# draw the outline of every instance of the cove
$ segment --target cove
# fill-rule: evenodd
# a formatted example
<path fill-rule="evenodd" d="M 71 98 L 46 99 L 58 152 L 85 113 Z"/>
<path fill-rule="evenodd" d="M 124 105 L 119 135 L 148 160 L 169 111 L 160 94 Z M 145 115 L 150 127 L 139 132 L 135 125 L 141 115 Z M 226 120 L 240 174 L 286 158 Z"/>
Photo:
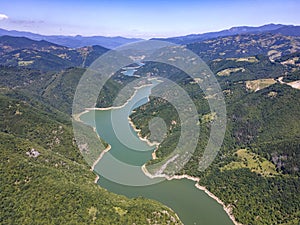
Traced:
<path fill-rule="evenodd" d="M 111 148 L 100 160 L 93 169 L 100 177 L 98 184 L 109 191 L 132 198 L 140 196 L 158 201 L 174 210 L 181 220 L 186 225 L 232 225 L 233 223 L 220 204 L 210 197 L 203 191 L 196 188 L 194 181 L 186 179 L 174 180 L 165 180 L 155 184 L 144 186 L 130 186 L 125 183 L 139 179 L 146 182 L 150 180 L 143 172 L 141 168 L 145 163 L 151 159 L 151 155 L 155 148 L 139 138 L 137 134 L 129 123 L 128 117 L 135 108 L 147 102 L 153 86 L 157 84 L 157 80 L 151 80 L 152 85 L 148 85 L 138 88 L 132 98 L 128 100 L 126 104 L 121 107 L 104 110 L 96 110 L 90 111 L 81 115 L 80 119 L 87 124 L 94 126 L 97 132 L 106 142 L 110 144 Z M 134 168 L 126 169 L 126 164 L 135 166 Z M 118 165 L 118 161 L 124 162 L 124 165 Z M 116 180 L 108 179 L 104 177 L 114 177 Z"/>

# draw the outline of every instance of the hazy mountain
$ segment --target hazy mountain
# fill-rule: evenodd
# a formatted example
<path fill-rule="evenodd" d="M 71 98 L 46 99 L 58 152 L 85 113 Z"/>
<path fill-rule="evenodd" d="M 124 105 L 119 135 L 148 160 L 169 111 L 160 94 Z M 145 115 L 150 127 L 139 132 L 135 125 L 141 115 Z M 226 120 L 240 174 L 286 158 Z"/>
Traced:
<path fill-rule="evenodd" d="M 114 48 L 118 46 L 142 40 L 143 39 L 133 38 L 127 38 L 119 36 L 115 37 L 96 36 L 92 36 L 88 37 L 78 35 L 76 36 L 53 35 L 48 36 L 46 35 L 42 35 L 29 32 L 18 31 L 14 30 L 9 31 L 4 29 L 0 29 L 0 36 L 8 35 L 10 36 L 21 37 L 25 37 L 30 38 L 30 39 L 39 41 L 42 40 L 48 41 L 56 44 L 66 46 L 66 47 L 77 48 L 87 46 L 96 45 L 100 45 L 107 48 Z"/>
<path fill-rule="evenodd" d="M 237 27 L 233 27 L 229 29 L 216 32 L 211 32 L 200 34 L 192 34 L 184 36 L 165 38 L 154 38 L 154 40 L 160 40 L 167 41 L 178 44 L 186 44 L 195 42 L 199 42 L 205 40 L 218 37 L 228 36 L 240 34 L 254 33 L 271 32 L 274 34 L 281 34 L 293 36 L 299 36 L 300 31 L 300 27 L 298 26 L 289 25 L 275 24 L 268 24 L 261 26 L 257 27 L 243 26 Z"/>
<path fill-rule="evenodd" d="M 290 36 L 300 36 L 300 26 L 296 26 L 290 25 L 292 26 L 284 26 L 275 30 L 270 31 L 270 33 L 276 34 L 280 34 Z"/>
<path fill-rule="evenodd" d="M 0 29 L 0 36 L 5 36 L 5 35 L 17 37 L 26 37 L 35 40 L 39 41 L 43 40 L 54 43 L 60 45 L 72 48 L 77 48 L 86 46 L 99 45 L 108 48 L 114 48 L 118 46 L 142 40 L 138 38 L 127 38 L 119 36 L 114 37 L 96 36 L 83 36 L 79 35 L 75 36 L 53 35 L 42 35 L 29 32 Z M 191 34 L 183 36 L 164 38 L 154 38 L 151 40 L 161 40 L 179 44 L 186 44 L 205 40 L 218 37 L 229 36 L 239 34 L 253 33 L 270 32 L 274 34 L 281 34 L 291 36 L 300 36 L 300 27 L 298 26 L 277 24 L 268 24 L 262 26 L 256 27 L 246 26 L 232 27 L 232 28 L 215 32 L 211 32 L 199 34 Z"/>

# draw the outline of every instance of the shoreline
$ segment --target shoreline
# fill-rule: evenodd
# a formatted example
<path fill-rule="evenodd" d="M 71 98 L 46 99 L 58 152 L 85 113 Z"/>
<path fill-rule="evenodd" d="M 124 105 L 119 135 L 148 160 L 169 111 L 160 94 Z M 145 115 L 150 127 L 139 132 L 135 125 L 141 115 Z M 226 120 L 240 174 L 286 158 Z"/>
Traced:
<path fill-rule="evenodd" d="M 195 184 L 194 186 L 198 189 L 205 192 L 207 195 L 216 201 L 221 205 L 222 205 L 223 209 L 229 217 L 231 221 L 232 221 L 234 225 L 242 225 L 244 224 L 237 222 L 232 212 L 232 208 L 230 205 L 226 206 L 224 202 L 211 192 L 204 186 L 202 186 L 199 184 L 200 178 L 191 176 L 186 174 L 180 175 L 169 176 L 165 175 L 154 176 L 148 172 L 148 171 L 146 168 L 145 163 L 142 167 L 142 171 L 143 171 L 145 175 L 152 179 L 155 178 L 159 177 L 163 177 L 167 179 L 165 180 L 178 180 L 185 179 L 190 180 L 195 182 Z"/>
<path fill-rule="evenodd" d="M 138 90 L 144 87 L 152 86 L 153 84 L 151 83 L 149 84 L 142 84 L 141 86 L 135 87 L 134 88 L 135 90 L 131 97 L 124 103 L 120 106 L 112 106 L 104 108 L 99 108 L 95 107 L 91 108 L 84 108 L 86 109 L 82 112 L 76 115 L 74 115 L 79 117 L 83 114 L 93 110 L 106 111 L 108 110 L 119 109 L 125 106 L 126 106 L 127 103 L 133 99 L 133 98 L 136 94 Z M 147 78 L 147 81 L 156 80 L 159 82 L 163 82 L 157 78 Z"/>
<path fill-rule="evenodd" d="M 97 183 L 100 178 L 100 176 L 96 173 L 94 171 L 94 169 L 96 165 L 101 159 L 104 155 L 106 153 L 111 149 L 111 145 L 107 144 L 109 145 L 102 151 L 98 157 L 93 163 L 91 166 L 90 171 L 94 172 L 94 173 L 96 176 L 95 180 L 94 181 L 95 184 L 97 184 Z M 73 115 L 74 120 L 78 122 L 84 123 L 80 118 L 80 116 L 84 114 L 89 112 L 89 111 L 87 108 L 86 110 L 80 113 Z M 101 138 L 98 134 L 95 127 L 92 127 L 93 130 L 97 136 L 100 142 L 101 142 Z"/>
<path fill-rule="evenodd" d="M 74 114 L 73 116 L 74 120 L 80 122 L 84 123 L 80 118 L 83 114 L 87 113 L 93 110 L 96 111 L 96 110 L 103 111 L 118 109 L 122 108 L 123 107 L 127 105 L 130 100 L 132 100 L 136 94 L 138 90 L 144 87 L 150 86 L 153 84 L 143 84 L 143 85 L 136 87 L 134 87 L 135 90 L 133 94 L 123 105 L 119 106 L 113 106 L 105 108 L 85 108 L 85 110 L 77 114 Z M 111 145 L 107 144 L 109 145 L 102 151 L 98 157 L 93 163 L 91 166 L 90 171 L 92 171 L 95 173 L 96 177 L 94 181 L 95 184 L 98 184 L 97 183 L 100 178 L 100 176 L 94 172 L 94 168 L 104 155 L 106 153 L 111 149 Z M 128 120 L 131 125 L 133 128 L 137 133 L 139 138 L 144 141 L 150 146 L 158 145 L 156 144 L 158 143 L 152 143 L 148 140 L 146 138 L 142 138 L 139 132 L 141 131 L 137 129 L 131 120 L 129 116 L 128 119 Z M 101 137 L 98 134 L 95 127 L 93 127 L 93 130 L 96 134 L 100 141 L 101 141 Z M 156 79 L 154 78 L 152 79 L 147 79 L 150 80 Z"/>
<path fill-rule="evenodd" d="M 150 146 L 156 146 L 156 149 L 153 151 L 155 152 L 157 148 L 160 143 L 156 142 L 152 142 L 147 139 L 146 137 L 142 137 L 141 133 L 141 129 L 137 129 L 137 128 L 129 116 L 128 119 L 129 123 L 134 130 L 137 134 L 140 140 L 144 141 L 145 142 Z M 153 158 L 153 155 L 152 156 Z M 156 158 L 156 155 L 155 156 Z"/>
<path fill-rule="evenodd" d="M 100 154 L 98 158 L 94 162 L 91 167 L 90 170 L 91 171 L 95 173 L 96 175 L 96 177 L 94 183 L 97 184 L 97 183 L 100 178 L 100 176 L 94 172 L 94 167 L 95 169 L 95 167 L 102 158 L 106 152 L 107 153 L 111 148 L 111 145 L 108 144 L 108 145 Z"/>
<path fill-rule="evenodd" d="M 101 159 L 105 153 L 106 153 L 111 149 L 111 145 L 107 144 L 109 145 L 101 152 L 99 156 L 96 160 L 96 162 L 95 160 L 91 167 L 92 172 L 93 171 L 96 165 Z"/>
<path fill-rule="evenodd" d="M 80 112 L 80 117 L 83 114 L 93 110 L 98 111 L 104 111 L 118 109 L 125 107 L 128 102 L 131 101 L 136 94 L 138 90 L 144 87 L 150 86 L 153 84 L 143 84 L 143 85 L 136 87 L 134 87 L 135 90 L 131 97 L 124 103 L 120 106 L 112 106 L 104 108 L 95 108 L 97 107 L 91 108 L 85 108 L 85 111 L 81 113 Z"/>
<path fill-rule="evenodd" d="M 215 200 L 218 204 L 222 205 L 223 209 L 229 217 L 231 221 L 232 221 L 234 225 L 244 225 L 241 223 L 237 222 L 232 212 L 232 208 L 230 205 L 226 206 L 218 197 L 209 191 L 206 187 L 199 184 L 200 178 L 184 174 L 185 175 L 176 175 L 169 177 L 171 176 L 164 175 L 154 176 L 149 173 L 146 168 L 146 167 L 145 163 L 141 168 L 144 174 L 150 178 L 164 177 L 168 180 L 172 180 L 175 179 L 179 180 L 182 179 L 186 179 L 191 180 L 195 182 L 195 187 L 200 190 L 205 192 L 208 196 Z M 151 85 L 152 84 L 145 84 L 135 88 L 134 94 L 122 105 L 120 106 L 113 106 L 106 108 L 87 108 L 82 112 L 76 115 L 74 115 L 74 118 L 77 118 L 79 122 L 80 120 L 80 116 L 92 110 L 98 110 L 102 111 L 122 108 L 123 107 L 133 98 L 138 90 L 139 89 L 143 87 Z M 141 130 L 137 128 L 129 116 L 128 117 L 128 121 L 131 126 L 136 133 L 140 140 L 145 142 L 150 146 L 156 146 L 152 154 L 152 159 L 157 159 L 156 152 L 160 143 L 156 142 L 152 142 L 147 139 L 146 137 L 142 137 L 141 132 Z M 101 159 L 105 153 L 109 151 L 111 148 L 110 144 L 105 150 L 103 150 L 99 156 L 93 164 L 90 171 L 94 171 L 94 169 L 96 165 Z M 96 185 L 100 177 L 96 173 L 96 178 L 94 182 Z M 180 219 L 176 213 L 175 211 L 170 208 L 175 214 L 175 215 Z M 97 133 L 95 129 L 93 130 Z M 100 138 L 98 134 L 97 134 L 99 138 Z"/>

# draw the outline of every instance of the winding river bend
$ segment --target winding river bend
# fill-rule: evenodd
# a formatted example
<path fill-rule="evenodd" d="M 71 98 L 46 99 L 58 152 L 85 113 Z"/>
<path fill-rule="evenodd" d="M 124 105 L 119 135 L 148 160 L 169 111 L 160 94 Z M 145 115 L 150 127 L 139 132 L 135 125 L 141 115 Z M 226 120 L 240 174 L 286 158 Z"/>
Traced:
<path fill-rule="evenodd" d="M 152 85 L 140 87 L 126 104 L 119 108 L 102 110 L 95 110 L 95 122 L 93 122 L 94 118 L 94 112 L 90 111 L 82 115 L 80 119 L 84 122 L 91 125 L 96 124 L 96 131 L 105 141 L 111 145 L 109 152 L 105 153 L 101 159 L 96 165 L 94 170 L 100 177 L 98 184 L 102 187 L 112 192 L 126 196 L 131 198 L 141 196 L 147 198 L 156 200 L 166 205 L 175 211 L 181 220 L 186 225 L 232 225 L 233 223 L 220 204 L 203 191 L 196 188 L 194 181 L 186 179 L 174 180 L 169 180 L 146 186 L 132 186 L 124 185 L 128 179 L 135 179 L 138 177 L 146 181 L 150 179 L 142 171 L 141 166 L 151 159 L 151 155 L 155 147 L 148 145 L 146 141 L 141 140 L 130 124 L 128 118 L 133 109 L 147 102 L 152 88 L 158 81 L 152 80 Z M 130 171 L 124 170 L 111 160 L 112 157 L 131 165 L 135 165 L 137 169 Z M 105 178 L 112 175 L 117 177 L 116 180 L 122 180 L 117 183 Z M 112 122 L 112 112 L 119 119 L 116 123 Z M 126 143 L 123 142 L 119 140 L 126 140 Z"/>

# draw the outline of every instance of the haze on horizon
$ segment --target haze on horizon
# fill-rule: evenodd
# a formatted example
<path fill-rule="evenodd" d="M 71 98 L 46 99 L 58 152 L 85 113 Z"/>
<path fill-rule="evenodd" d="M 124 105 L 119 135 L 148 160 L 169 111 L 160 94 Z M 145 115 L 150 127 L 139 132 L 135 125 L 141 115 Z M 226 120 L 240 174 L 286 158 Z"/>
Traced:
<path fill-rule="evenodd" d="M 77 35 L 90 36 L 94 35 L 136 37 L 142 38 L 161 37 L 179 36 L 194 33 L 201 33 L 226 29 L 236 26 L 258 26 L 270 23 L 290 24 L 299 25 L 300 21 L 298 14 L 300 7 L 300 2 L 296 0 L 269 0 L 261 1 L 257 0 L 249 1 L 242 1 L 230 0 L 226 1 L 218 0 L 188 0 L 184 1 L 176 0 L 172 1 L 162 0 L 145 1 L 131 0 L 127 1 L 117 0 L 112 1 L 106 0 L 99 1 L 95 0 L 83 1 L 85 0 L 55 0 L 51 1 L 41 0 L 11 0 L 11 1 L 0 1 L 0 28 L 11 30 L 27 31 L 47 35 Z"/>

